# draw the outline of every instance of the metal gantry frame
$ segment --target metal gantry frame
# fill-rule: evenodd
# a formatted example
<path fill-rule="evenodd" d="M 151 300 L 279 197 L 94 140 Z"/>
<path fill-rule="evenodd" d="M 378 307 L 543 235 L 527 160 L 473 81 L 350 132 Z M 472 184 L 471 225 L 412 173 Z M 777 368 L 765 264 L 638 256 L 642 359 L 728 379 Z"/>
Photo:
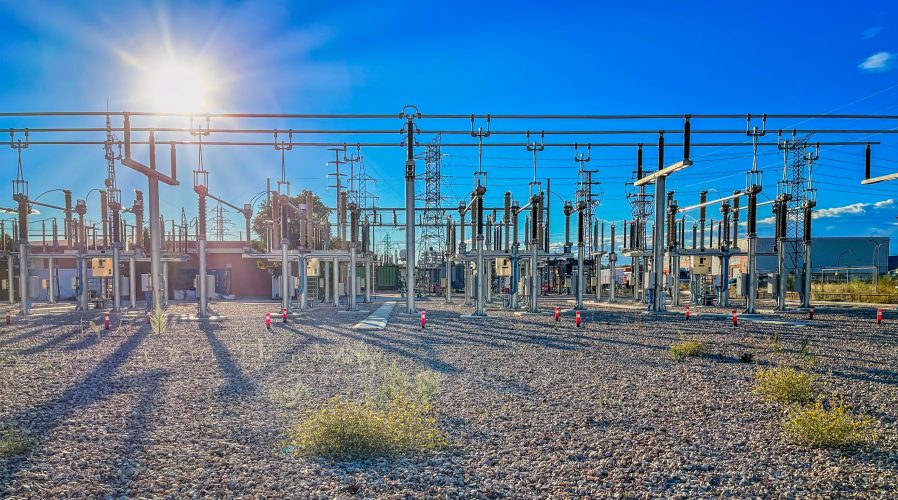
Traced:
<path fill-rule="evenodd" d="M 32 119 L 59 120 L 67 118 L 104 117 L 107 121 L 104 127 L 59 127 L 33 128 L 11 127 L 11 145 L 21 155 L 22 149 L 32 146 L 57 145 L 104 145 L 109 163 L 103 206 L 112 210 L 113 252 L 120 254 L 120 228 L 116 227 L 119 212 L 130 212 L 137 216 L 134 232 L 136 241 L 141 241 L 142 215 L 143 205 L 137 201 L 131 208 L 122 208 L 114 170 L 114 161 L 119 158 L 122 164 L 146 176 L 148 181 L 147 200 L 149 209 L 151 276 L 154 304 L 161 306 L 162 259 L 161 250 L 162 229 L 159 214 L 159 182 L 173 187 L 179 185 L 176 170 L 176 146 L 266 146 L 285 149 L 297 146 L 332 148 L 341 148 L 345 155 L 347 142 L 367 147 L 404 147 L 406 151 L 406 200 L 404 209 L 407 215 L 419 210 L 415 205 L 415 148 L 421 145 L 415 137 L 431 134 L 452 137 L 467 135 L 476 138 L 478 143 L 442 141 L 440 147 L 445 148 L 478 146 L 481 152 L 483 147 L 500 148 L 525 146 L 534 155 L 534 174 L 529 201 L 523 208 L 505 204 L 505 250 L 513 256 L 515 275 L 512 280 L 512 304 L 517 294 L 518 281 L 517 240 L 509 247 L 509 217 L 517 219 L 519 210 L 532 210 L 529 223 L 530 277 L 530 310 L 538 311 L 536 298 L 539 294 L 539 251 L 548 253 L 550 241 L 550 219 L 547 215 L 552 191 L 548 188 L 551 177 L 546 180 L 546 189 L 542 190 L 536 174 L 536 153 L 547 148 L 572 147 L 576 150 L 583 142 L 545 141 L 546 137 L 658 135 L 659 171 L 637 179 L 636 187 L 655 183 L 653 242 L 651 255 L 654 279 L 652 308 L 659 311 L 665 309 L 664 290 L 664 253 L 672 253 L 682 239 L 664 246 L 664 217 L 668 215 L 670 199 L 664 189 L 667 176 L 692 164 L 689 153 L 691 147 L 735 147 L 747 145 L 742 142 L 711 141 L 694 142 L 692 136 L 727 135 L 741 134 L 745 131 L 723 128 L 691 129 L 694 120 L 722 120 L 747 118 L 740 114 L 647 115 L 505 114 L 424 114 L 412 105 L 395 114 L 266 114 L 244 113 L 162 113 L 131 111 L 105 112 L 32 112 L 0 113 L 2 119 Z M 349 137 L 392 135 L 397 133 L 396 128 L 290 129 L 288 141 L 278 140 L 276 128 L 212 128 L 210 122 L 219 118 L 251 120 L 345 120 L 356 122 L 395 120 L 404 120 L 400 141 L 346 141 Z M 497 130 L 488 126 L 486 134 L 473 133 L 473 124 L 476 119 L 490 121 L 507 120 L 518 123 L 526 121 L 584 121 L 599 123 L 639 120 L 683 120 L 683 129 L 644 129 L 614 130 L 602 128 L 577 130 L 539 130 L 540 142 L 529 140 L 533 130 Z M 584 182 L 588 182 L 590 195 L 584 199 L 583 186 L 575 196 L 578 218 L 578 278 L 577 309 L 582 307 L 582 292 L 585 287 L 583 250 L 588 240 L 591 255 L 600 259 L 604 251 L 596 252 L 596 236 L 589 238 L 588 229 L 593 223 L 591 191 L 592 179 L 590 175 Z M 767 119 L 885 120 L 898 121 L 898 115 L 769 114 L 764 116 L 764 131 L 748 131 L 756 155 L 758 147 L 776 146 L 781 143 L 762 143 L 757 139 L 765 134 Z M 499 224 L 495 217 L 486 217 L 487 235 L 483 233 L 482 212 L 477 221 L 478 278 L 478 311 L 483 312 L 482 300 L 489 295 L 489 276 L 482 261 L 484 253 L 484 239 L 493 247 L 493 224 Z M 415 229 L 415 218 L 409 215 L 405 220 L 406 242 L 406 278 L 408 285 L 406 312 L 415 313 L 415 270 L 416 266 Z M 758 205 L 757 196 L 761 188 L 756 160 L 743 195 L 748 198 L 749 212 L 749 268 L 756 272 L 752 249 L 756 244 L 755 215 L 751 215 Z M 898 133 L 893 127 L 879 129 L 865 128 L 795 129 L 792 134 L 833 134 L 850 135 Z M 132 120 L 152 117 L 175 118 L 190 118 L 190 127 L 132 127 Z M 84 242 L 86 238 L 83 222 L 85 207 L 82 202 L 78 206 L 65 208 L 67 219 L 66 229 L 67 239 L 72 240 L 72 213 L 79 216 L 79 234 L 74 240 Z M 441 122 L 454 120 L 471 121 L 471 130 L 445 128 L 423 129 L 417 126 L 425 121 Z M 171 172 L 168 176 L 156 168 L 156 147 L 169 145 L 171 157 Z M 867 176 L 869 180 L 870 146 L 879 142 L 843 140 L 839 141 L 820 141 L 819 146 L 865 146 L 867 154 Z M 27 264 L 20 271 L 21 276 L 27 276 L 28 237 L 27 226 L 19 231 L 18 253 L 21 261 Z M 634 142 L 590 142 L 589 148 L 630 148 L 654 145 L 642 140 Z M 665 167 L 663 161 L 664 147 L 683 146 L 684 160 Z M 293 133 L 313 136 L 345 136 L 343 141 L 294 141 Z M 338 189 L 336 204 L 338 209 L 337 228 L 345 238 L 345 216 L 340 215 L 340 209 L 348 206 Z M 144 145 L 149 146 L 149 163 L 145 165 L 132 157 L 132 149 Z M 611 245 L 608 257 L 613 279 L 616 262 L 615 241 L 615 224 L 611 224 Z M 76 139 L 31 140 L 28 134 L 66 135 L 77 134 Z M 506 137 L 520 136 L 526 140 L 483 143 L 482 138 L 487 134 Z M 758 277 L 750 271 L 750 283 L 753 288 L 747 309 L 753 311 Z M 273 134 L 274 142 L 247 140 L 242 138 L 254 134 Z M 238 139 L 212 141 L 203 138 L 211 133 L 234 136 Z M 665 143 L 664 135 L 683 133 L 683 143 Z M 244 213 L 246 208 L 231 204 L 206 192 L 199 198 L 209 197 Z M 193 127 L 193 119 L 198 116 L 206 120 L 206 128 Z M 95 132 L 107 134 L 102 141 L 82 137 Z M 114 309 L 119 310 L 120 291 L 114 290 Z M 103 210 L 103 236 L 108 235 L 106 210 Z M 112 117 L 122 119 L 122 127 L 111 127 Z M 809 268 L 809 239 L 806 235 L 805 256 Z M 458 227 L 464 232 L 464 218 L 458 226 L 448 223 L 453 231 Z M 13 136 L 24 132 L 25 141 L 14 141 Z M 115 156 L 112 147 L 123 147 L 124 153 Z M 585 160 L 581 155 L 574 160 L 579 162 L 582 173 Z M 173 137 L 157 141 L 157 133 Z M 814 204 L 804 203 L 801 209 L 810 210 Z M 451 277 L 447 271 L 447 289 L 451 289 Z M 134 134 L 146 135 L 146 139 L 135 140 Z M 23 302 L 27 302 L 27 283 L 24 288 Z M 614 300 L 614 287 L 612 283 L 609 300 Z M 247 239 L 251 232 L 247 215 Z M 113 289 L 118 289 L 119 280 L 114 279 Z M 478 205 L 478 211 L 483 212 L 482 198 Z M 601 275 L 597 281 L 597 292 L 601 287 Z M 135 257 L 130 259 L 132 276 Z M 193 135 L 194 139 L 182 138 L 184 134 Z M 117 139 L 116 132 L 123 133 L 123 139 Z M 882 179 L 898 178 L 898 173 Z M 460 246 L 463 254 L 464 240 L 462 236 Z M 354 236 L 351 250 L 358 243 Z M 119 257 L 114 257 L 117 270 Z M 739 211 L 733 208 L 734 218 Z M 500 230 L 494 237 L 500 239 Z"/>

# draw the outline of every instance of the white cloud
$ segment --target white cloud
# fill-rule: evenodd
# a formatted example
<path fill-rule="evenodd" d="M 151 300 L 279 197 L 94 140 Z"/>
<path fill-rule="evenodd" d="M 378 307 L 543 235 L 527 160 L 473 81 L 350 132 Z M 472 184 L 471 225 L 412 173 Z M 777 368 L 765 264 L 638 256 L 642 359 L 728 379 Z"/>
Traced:
<path fill-rule="evenodd" d="M 878 35 L 882 28 L 882 27 L 878 26 L 874 26 L 867 29 L 863 31 L 862 35 L 862 39 L 867 40 L 873 38 Z"/>
<path fill-rule="evenodd" d="M 895 54 L 883 51 L 871 55 L 862 62 L 858 67 L 863 70 L 871 72 L 880 72 L 888 70 L 892 65 L 893 60 L 895 59 Z"/>
<path fill-rule="evenodd" d="M 857 215 L 865 213 L 865 208 L 871 205 L 868 203 L 856 203 L 840 207 L 828 208 L 813 211 L 812 219 L 832 217 L 840 217 L 844 215 Z"/>
<path fill-rule="evenodd" d="M 866 213 L 866 209 L 872 207 L 877 209 L 895 206 L 895 200 L 891 198 L 872 203 L 865 203 L 861 202 L 838 207 L 818 209 L 813 211 L 812 219 L 831 218 L 835 218 L 853 215 L 861 215 Z M 775 224 L 775 216 L 763 218 L 758 220 L 758 224 Z"/>

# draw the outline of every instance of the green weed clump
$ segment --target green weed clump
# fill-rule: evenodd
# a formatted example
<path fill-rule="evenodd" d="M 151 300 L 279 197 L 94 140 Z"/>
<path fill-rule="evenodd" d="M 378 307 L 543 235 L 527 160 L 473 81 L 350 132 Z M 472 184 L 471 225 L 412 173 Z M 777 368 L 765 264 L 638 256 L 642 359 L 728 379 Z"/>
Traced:
<path fill-rule="evenodd" d="M 160 306 L 157 306 L 154 311 L 154 312 L 150 314 L 150 323 L 153 330 L 156 334 L 162 334 L 166 329 L 168 325 L 168 316 L 164 312 Z"/>
<path fill-rule="evenodd" d="M 299 407 L 302 403 L 308 399 L 310 393 L 310 389 L 307 385 L 300 382 L 298 383 L 290 389 L 284 391 L 280 391 L 275 394 L 275 399 L 285 408 L 289 410 L 293 410 Z"/>
<path fill-rule="evenodd" d="M 36 443 L 35 439 L 28 434 L 19 429 L 10 427 L 11 428 L 0 428 L 0 457 L 4 457 L 18 455 L 26 453 L 32 449 Z"/>
<path fill-rule="evenodd" d="M 693 339 L 682 339 L 670 346 L 670 356 L 676 361 L 680 361 L 688 357 L 702 357 L 708 354 L 708 347 L 704 342 Z"/>
<path fill-rule="evenodd" d="M 812 447 L 822 447 L 833 448 L 853 446 L 863 444 L 875 438 L 875 420 L 869 417 L 855 418 L 847 411 L 841 402 L 829 409 L 824 408 L 822 402 L 818 401 L 813 407 L 795 407 L 789 410 L 787 418 L 783 425 L 792 440 L 799 444 Z"/>
<path fill-rule="evenodd" d="M 447 441 L 444 433 L 440 430 L 432 413 L 431 403 L 439 388 L 439 376 L 433 372 L 426 371 L 411 377 L 394 363 L 382 367 L 375 375 L 376 386 L 362 402 L 335 397 L 318 410 L 313 412 L 290 431 L 287 445 L 300 455 L 339 459 L 363 459 L 426 452 L 443 447 Z"/>
<path fill-rule="evenodd" d="M 814 375 L 804 372 L 797 371 L 791 368 L 784 368 L 774 367 L 769 369 L 761 369 L 756 376 L 756 383 L 754 392 L 769 400 L 785 403 L 807 404 L 813 401 L 817 395 L 816 383 L 818 378 Z"/>

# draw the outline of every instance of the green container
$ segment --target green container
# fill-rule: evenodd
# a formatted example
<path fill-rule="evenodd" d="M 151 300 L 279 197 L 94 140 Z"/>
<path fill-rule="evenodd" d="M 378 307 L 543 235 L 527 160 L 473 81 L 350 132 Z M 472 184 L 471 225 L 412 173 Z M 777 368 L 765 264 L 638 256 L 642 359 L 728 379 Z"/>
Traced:
<path fill-rule="evenodd" d="M 377 272 L 376 287 L 381 290 L 394 290 L 399 288 L 399 275 L 400 271 L 398 266 L 394 265 L 385 265 L 376 267 Z"/>

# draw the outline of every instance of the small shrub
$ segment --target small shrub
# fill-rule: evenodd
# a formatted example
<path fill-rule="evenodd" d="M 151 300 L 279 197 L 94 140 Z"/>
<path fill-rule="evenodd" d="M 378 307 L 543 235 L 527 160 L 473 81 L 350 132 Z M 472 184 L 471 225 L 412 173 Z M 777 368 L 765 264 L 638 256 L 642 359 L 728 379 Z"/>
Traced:
<path fill-rule="evenodd" d="M 680 361 L 688 357 L 703 357 L 709 352 L 705 343 L 701 341 L 692 339 L 681 339 L 680 341 L 670 346 L 670 356 L 676 361 Z"/>
<path fill-rule="evenodd" d="M 96 324 L 92 320 L 87 320 L 86 324 L 91 333 L 99 337 L 103 328 L 102 324 L 99 319 Z M 85 332 L 84 327 L 84 319 L 82 315 L 81 322 L 81 330 L 82 336 Z"/>
<path fill-rule="evenodd" d="M 445 446 L 446 437 L 439 429 L 435 418 L 431 414 L 431 401 L 438 391 L 440 379 L 439 375 L 431 371 L 419 372 L 413 379 L 394 363 L 379 367 L 376 379 L 376 387 L 363 402 L 334 398 L 322 408 L 312 413 L 289 432 L 288 444 L 300 455 L 333 458 L 368 458 L 430 451 Z"/>
<path fill-rule="evenodd" d="M 771 343 L 771 347 L 774 352 L 778 353 L 782 351 L 782 347 L 780 343 L 779 342 L 779 335 L 776 331 L 773 335 Z"/>
<path fill-rule="evenodd" d="M 814 447 L 843 447 L 859 445 L 875 438 L 875 420 L 869 417 L 855 418 L 845 409 L 841 402 L 830 409 L 825 409 L 819 400 L 813 407 L 796 407 L 789 410 L 786 420 L 783 425 L 786 431 L 795 442 L 802 445 Z"/>
<path fill-rule="evenodd" d="M 413 379 L 395 363 L 390 363 L 379 367 L 374 375 L 376 384 L 372 397 L 376 402 L 383 406 L 387 406 L 406 401 L 417 404 L 429 404 L 437 392 L 441 378 L 437 373 L 429 370 L 418 373 Z"/>
<path fill-rule="evenodd" d="M 0 457 L 18 455 L 26 453 L 32 449 L 36 443 L 35 439 L 28 434 L 16 428 L 0 428 Z"/>
<path fill-rule="evenodd" d="M 168 325 L 168 318 L 160 306 L 157 306 L 154 311 L 150 316 L 150 323 L 153 330 L 156 334 L 162 334 L 166 329 Z"/>
<path fill-rule="evenodd" d="M 323 408 L 315 412 L 293 429 L 289 444 L 295 448 L 297 453 L 307 456 L 314 456 L 338 459 L 353 458 L 363 459 L 381 456 L 393 456 L 415 452 L 425 452 L 444 446 L 445 438 L 438 429 L 434 418 L 426 415 L 428 407 L 411 403 L 382 409 L 374 401 L 357 402 L 340 399 L 334 399 Z"/>
<path fill-rule="evenodd" d="M 810 351 L 810 342 L 808 338 L 802 338 L 800 343 L 798 352 L 800 356 L 804 357 L 808 357 L 812 355 Z"/>
<path fill-rule="evenodd" d="M 817 379 L 815 375 L 788 368 L 775 368 L 760 369 L 756 377 L 756 385 L 754 391 L 766 399 L 786 403 L 806 404 L 814 400 L 817 394 L 815 386 Z"/>

